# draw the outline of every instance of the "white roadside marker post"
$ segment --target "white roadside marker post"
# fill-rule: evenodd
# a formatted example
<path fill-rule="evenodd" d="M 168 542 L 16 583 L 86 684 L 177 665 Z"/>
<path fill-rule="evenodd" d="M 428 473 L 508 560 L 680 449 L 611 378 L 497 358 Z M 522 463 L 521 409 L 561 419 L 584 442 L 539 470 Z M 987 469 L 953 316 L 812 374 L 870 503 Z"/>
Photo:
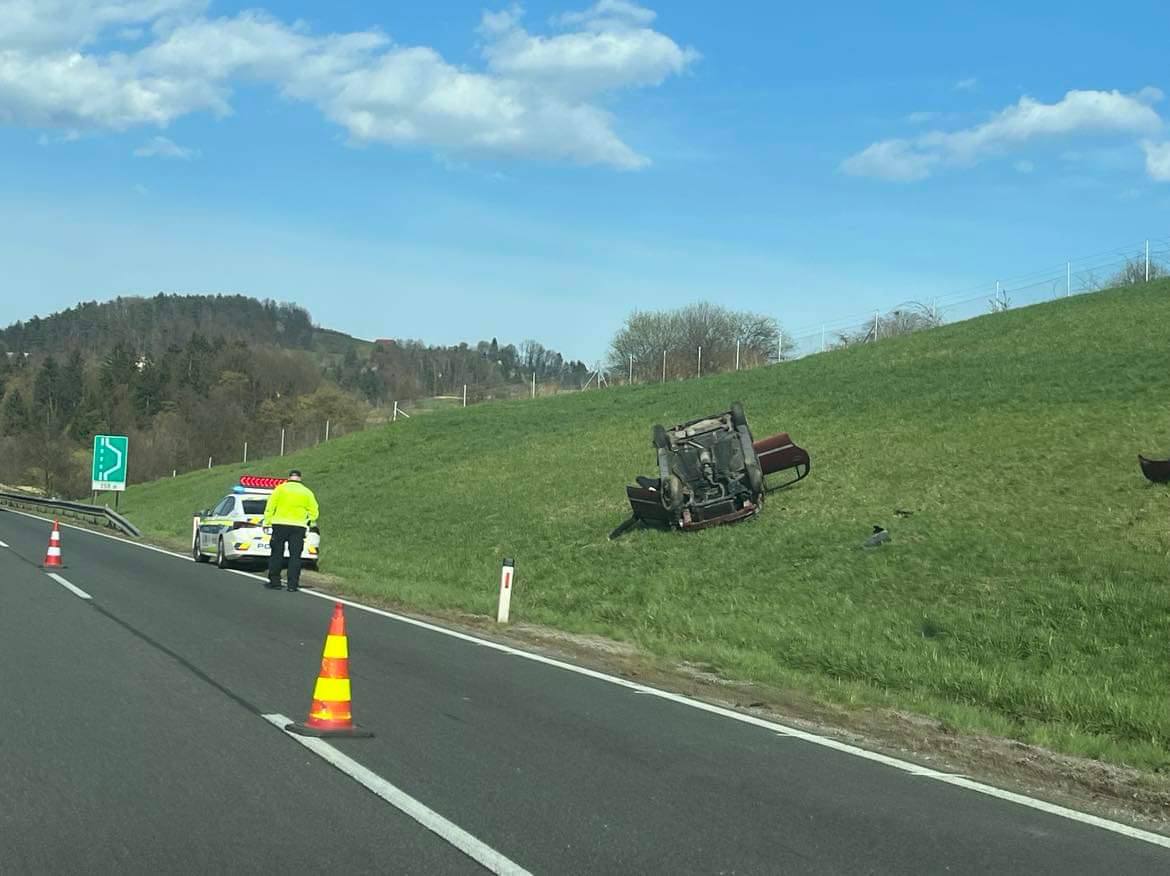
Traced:
<path fill-rule="evenodd" d="M 505 558 L 502 563 L 497 618 L 497 623 L 508 623 L 510 610 L 510 602 L 512 593 L 514 576 L 514 561 L 510 558 Z"/>

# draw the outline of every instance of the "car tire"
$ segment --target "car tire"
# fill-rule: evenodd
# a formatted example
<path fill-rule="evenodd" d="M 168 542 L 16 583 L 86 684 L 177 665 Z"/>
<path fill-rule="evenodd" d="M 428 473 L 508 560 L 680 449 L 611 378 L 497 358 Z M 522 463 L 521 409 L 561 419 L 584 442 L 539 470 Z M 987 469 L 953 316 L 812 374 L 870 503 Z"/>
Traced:
<path fill-rule="evenodd" d="M 765 486 L 763 472 L 754 448 L 751 436 L 747 426 L 737 426 L 736 430 L 738 434 L 744 459 L 744 468 L 747 475 L 750 488 L 754 498 L 763 494 Z"/>
<path fill-rule="evenodd" d="M 209 558 L 200 550 L 197 536 L 193 541 L 192 550 L 192 558 L 197 563 L 205 563 L 209 562 Z"/>
<path fill-rule="evenodd" d="M 661 481 L 661 501 L 665 509 L 676 514 L 684 506 L 684 484 L 678 476 L 672 474 Z"/>
<path fill-rule="evenodd" d="M 230 563 L 226 556 L 223 539 L 221 536 L 218 541 L 216 560 L 216 567 L 222 570 L 230 569 Z"/>
<path fill-rule="evenodd" d="M 302 566 L 309 571 L 318 572 L 320 568 L 319 560 L 313 560 L 309 561 L 305 561 Z"/>
<path fill-rule="evenodd" d="M 669 440 L 666 429 L 660 425 L 655 425 L 652 430 L 652 443 L 655 448 L 666 450 L 670 450 Z"/>
<path fill-rule="evenodd" d="M 737 428 L 741 426 L 747 426 L 746 416 L 741 402 L 735 402 L 731 408 L 731 417 L 732 425 Z"/>

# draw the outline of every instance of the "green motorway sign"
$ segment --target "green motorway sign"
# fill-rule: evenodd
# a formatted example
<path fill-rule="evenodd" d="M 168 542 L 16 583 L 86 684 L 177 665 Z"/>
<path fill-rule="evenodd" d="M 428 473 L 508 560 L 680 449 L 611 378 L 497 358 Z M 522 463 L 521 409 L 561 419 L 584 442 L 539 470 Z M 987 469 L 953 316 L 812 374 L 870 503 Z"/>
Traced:
<path fill-rule="evenodd" d="M 122 491 L 126 490 L 128 450 L 128 437 L 99 435 L 94 437 L 92 476 L 92 488 L 93 492 L 114 491 Z"/>

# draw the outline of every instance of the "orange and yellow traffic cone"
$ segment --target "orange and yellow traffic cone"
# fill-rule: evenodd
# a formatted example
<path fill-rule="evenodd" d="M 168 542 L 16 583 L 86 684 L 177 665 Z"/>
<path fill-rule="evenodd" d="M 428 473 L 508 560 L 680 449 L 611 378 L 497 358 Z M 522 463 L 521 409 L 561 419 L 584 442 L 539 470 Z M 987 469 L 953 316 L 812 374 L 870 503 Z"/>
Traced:
<path fill-rule="evenodd" d="M 301 735 L 319 737 L 339 736 L 354 737 L 372 737 L 374 733 L 358 728 L 353 722 L 351 708 L 351 695 L 348 668 L 348 645 L 342 604 L 335 603 L 328 634 L 325 642 L 320 671 L 315 687 L 308 719 L 303 723 L 289 723 L 284 730 Z"/>
<path fill-rule="evenodd" d="M 46 555 L 43 564 L 43 568 L 48 569 L 64 568 L 63 564 L 60 538 L 59 523 L 55 518 Z"/>

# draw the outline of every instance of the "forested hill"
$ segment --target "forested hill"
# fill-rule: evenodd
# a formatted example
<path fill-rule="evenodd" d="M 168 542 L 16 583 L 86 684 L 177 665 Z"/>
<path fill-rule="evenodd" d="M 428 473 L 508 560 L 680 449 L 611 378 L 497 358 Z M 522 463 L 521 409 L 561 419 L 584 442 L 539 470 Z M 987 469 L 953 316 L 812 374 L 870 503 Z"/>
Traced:
<path fill-rule="evenodd" d="M 332 352 L 345 352 L 337 349 L 339 339 L 360 346 L 359 341 L 334 332 L 315 329 L 307 311 L 295 305 L 258 300 L 240 295 L 159 295 L 149 298 L 129 297 L 101 303 L 87 302 L 44 318 L 35 317 L 0 330 L 0 351 L 23 353 L 79 351 L 86 356 L 104 355 L 120 344 L 143 355 L 160 355 L 170 347 L 185 345 L 194 333 L 231 341 L 240 340 L 292 349 L 313 350 L 317 335 L 323 335 L 321 346 Z"/>
<path fill-rule="evenodd" d="M 293 450 L 383 420 L 379 407 L 441 395 L 467 397 L 468 404 L 527 391 L 534 376 L 543 389 L 579 388 L 589 380 L 589 370 L 534 341 L 500 345 L 496 339 L 440 347 L 412 340 L 365 341 L 313 325 L 309 312 L 296 306 L 235 296 L 158 296 L 151 298 L 121 298 L 104 304 L 86 303 L 46 318 L 35 318 L 0 331 L 0 483 L 33 485 L 68 496 L 82 496 L 88 487 L 86 450 L 95 434 L 128 434 L 135 452 L 131 481 L 148 480 L 226 459 L 253 458 Z"/>

